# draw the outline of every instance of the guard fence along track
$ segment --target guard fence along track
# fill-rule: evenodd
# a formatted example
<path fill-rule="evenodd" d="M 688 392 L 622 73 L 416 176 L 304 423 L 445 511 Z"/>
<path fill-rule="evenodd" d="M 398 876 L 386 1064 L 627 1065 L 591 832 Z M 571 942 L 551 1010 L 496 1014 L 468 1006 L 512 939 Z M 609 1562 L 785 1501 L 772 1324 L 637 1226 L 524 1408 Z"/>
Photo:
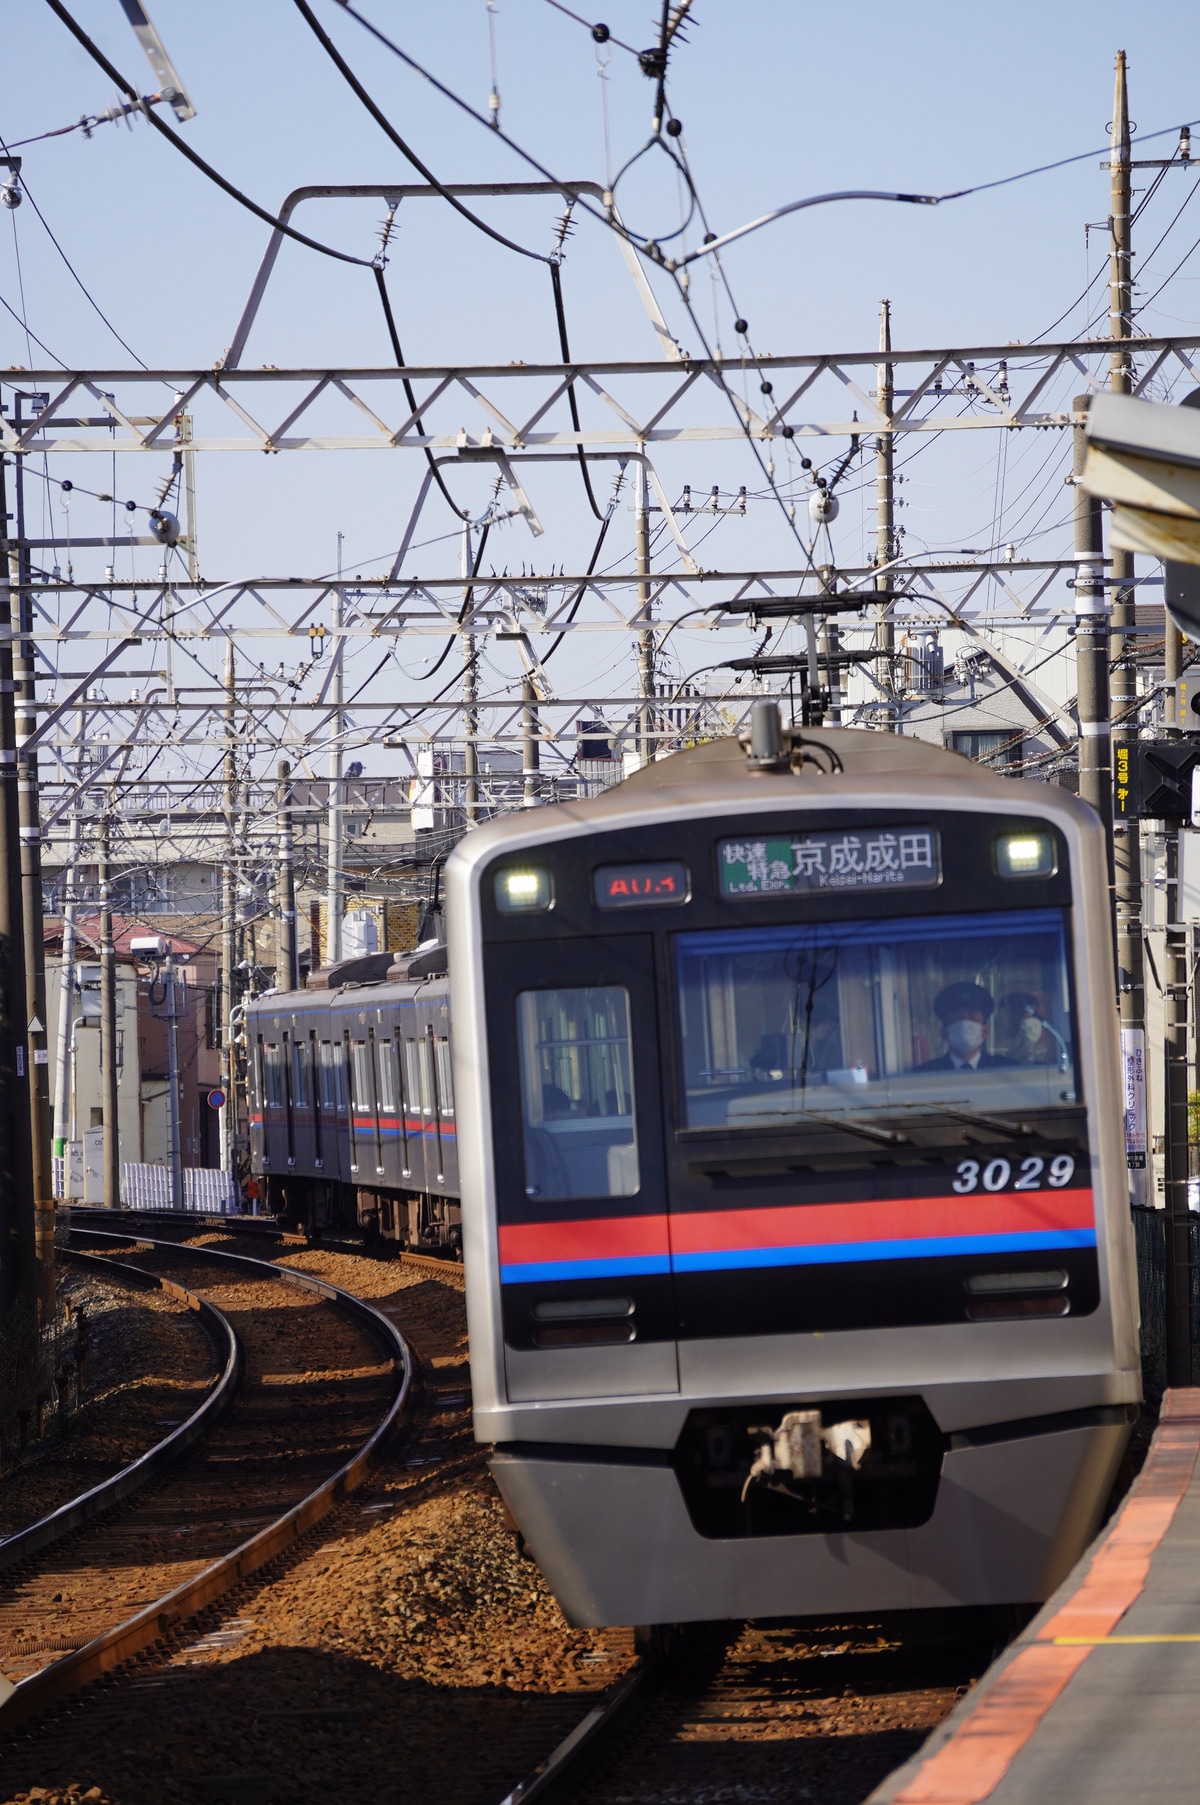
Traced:
<path fill-rule="evenodd" d="M 111 1248 L 133 1248 L 141 1271 L 176 1284 L 172 1270 L 200 1271 L 207 1291 L 242 1343 L 241 1387 L 206 1438 L 115 1511 L 42 1549 L 0 1576 L 0 1659 L 15 1686 L 0 1705 L 0 1735 L 163 1640 L 305 1536 L 361 1483 L 378 1451 L 407 1409 L 412 1377 L 412 1357 L 401 1333 L 369 1305 L 320 1279 L 240 1255 L 87 1230 L 87 1239 Z"/>
<path fill-rule="evenodd" d="M 987 1666 L 1007 1628 L 993 1614 L 946 1611 L 805 1627 L 731 1624 L 687 1627 L 651 1644 L 645 1656 L 503 1800 L 503 1805 L 525 1805 L 537 1796 L 547 1805 L 786 1805 L 855 1805 L 911 1754 Z"/>

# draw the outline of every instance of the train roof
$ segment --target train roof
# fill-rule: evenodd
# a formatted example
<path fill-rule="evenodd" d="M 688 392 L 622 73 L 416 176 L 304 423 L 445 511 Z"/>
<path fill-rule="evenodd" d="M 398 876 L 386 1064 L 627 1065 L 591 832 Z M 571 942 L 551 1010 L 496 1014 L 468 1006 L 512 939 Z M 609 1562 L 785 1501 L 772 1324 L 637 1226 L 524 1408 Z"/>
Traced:
<path fill-rule="evenodd" d="M 915 738 L 862 728 L 783 729 L 784 745 L 812 756 L 809 761 L 778 769 L 756 768 L 748 755 L 747 742 L 733 736 L 703 743 L 654 762 L 593 797 L 502 816 L 465 837 L 448 860 L 447 875 L 491 853 L 508 841 L 527 846 L 532 839 L 552 836 L 558 823 L 576 829 L 628 824 L 641 813 L 660 814 L 703 805 L 722 812 L 774 800 L 783 806 L 799 795 L 838 807 L 838 784 L 849 778 L 895 807 L 919 805 L 933 785 L 942 800 L 952 802 L 957 794 L 967 806 L 992 806 L 1005 813 L 1032 806 L 1060 812 L 1095 825 L 1096 817 L 1079 799 L 1056 785 L 1012 779 L 978 765 L 963 755 Z"/>

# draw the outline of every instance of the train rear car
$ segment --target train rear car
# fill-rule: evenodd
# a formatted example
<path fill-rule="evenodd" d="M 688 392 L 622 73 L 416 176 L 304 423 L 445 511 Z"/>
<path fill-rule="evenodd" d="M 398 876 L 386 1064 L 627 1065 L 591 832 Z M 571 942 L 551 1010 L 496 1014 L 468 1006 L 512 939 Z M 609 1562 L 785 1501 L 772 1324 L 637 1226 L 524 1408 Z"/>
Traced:
<path fill-rule="evenodd" d="M 507 1503 L 572 1622 L 604 1624 L 1039 1601 L 1049 1595 L 1096 1529 L 1141 1391 L 1104 842 L 1092 812 L 1058 788 L 1003 780 L 922 742 L 862 732 L 782 733 L 770 709 L 756 719 L 757 749 L 723 740 L 659 762 L 595 800 L 503 819 L 467 837 L 446 866 L 450 965 L 475 1424 Z"/>

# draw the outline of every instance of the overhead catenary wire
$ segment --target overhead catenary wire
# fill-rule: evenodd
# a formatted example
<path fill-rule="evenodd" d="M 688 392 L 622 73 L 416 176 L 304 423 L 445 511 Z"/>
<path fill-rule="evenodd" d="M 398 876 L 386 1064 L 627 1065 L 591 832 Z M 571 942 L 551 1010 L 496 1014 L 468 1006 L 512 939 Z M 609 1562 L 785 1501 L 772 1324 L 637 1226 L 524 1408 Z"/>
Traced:
<path fill-rule="evenodd" d="M 196 152 L 155 114 L 148 111 L 144 114 L 152 127 L 211 181 L 244 208 L 282 234 L 327 257 L 359 267 L 372 268 L 372 260 L 341 251 L 312 238 L 287 224 L 246 195 Z M 127 81 L 94 43 L 60 0 L 45 0 L 47 4 L 80 45 L 131 100 L 140 101 L 137 90 Z"/>
<path fill-rule="evenodd" d="M 328 56 L 362 104 L 389 139 L 428 183 L 461 215 L 480 231 L 514 253 L 532 260 L 545 263 L 551 261 L 547 255 L 516 243 L 477 216 L 437 179 L 430 169 L 398 132 L 359 80 L 318 21 L 305 0 L 292 1 Z M 494 129 L 499 132 L 498 122 Z"/>

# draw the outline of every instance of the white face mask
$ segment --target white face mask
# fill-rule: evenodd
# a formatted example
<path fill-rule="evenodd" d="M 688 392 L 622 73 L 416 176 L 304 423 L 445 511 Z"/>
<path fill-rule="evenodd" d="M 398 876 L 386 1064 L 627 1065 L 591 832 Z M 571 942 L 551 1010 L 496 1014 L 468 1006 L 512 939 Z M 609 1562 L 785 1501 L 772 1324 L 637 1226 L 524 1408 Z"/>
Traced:
<path fill-rule="evenodd" d="M 948 1024 L 945 1031 L 947 1041 L 952 1051 L 961 1058 L 968 1058 L 982 1047 L 985 1033 L 983 1023 L 968 1019 L 957 1019 Z"/>
<path fill-rule="evenodd" d="M 1034 1016 L 1025 1016 L 1021 1023 L 1021 1033 L 1023 1038 L 1031 1047 L 1039 1041 L 1042 1035 L 1043 1027 L 1041 1020 Z"/>

